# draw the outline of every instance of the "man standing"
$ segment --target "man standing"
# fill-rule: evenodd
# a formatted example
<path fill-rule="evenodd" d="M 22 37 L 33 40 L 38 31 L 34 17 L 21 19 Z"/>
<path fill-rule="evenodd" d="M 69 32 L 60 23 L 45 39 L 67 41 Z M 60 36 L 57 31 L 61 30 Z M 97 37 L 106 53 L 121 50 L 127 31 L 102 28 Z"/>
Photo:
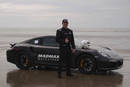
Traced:
<path fill-rule="evenodd" d="M 75 50 L 75 44 L 72 29 L 71 31 L 68 27 L 68 20 L 67 19 L 63 19 L 62 22 L 62 28 L 58 29 L 56 33 L 56 42 L 58 42 L 60 46 L 60 55 L 59 64 L 58 73 L 58 77 L 61 78 L 62 66 L 63 68 L 63 62 L 66 66 L 66 75 L 68 76 L 72 76 L 71 69 L 70 70 L 71 66 L 71 56 L 73 52 L 74 54 Z"/>

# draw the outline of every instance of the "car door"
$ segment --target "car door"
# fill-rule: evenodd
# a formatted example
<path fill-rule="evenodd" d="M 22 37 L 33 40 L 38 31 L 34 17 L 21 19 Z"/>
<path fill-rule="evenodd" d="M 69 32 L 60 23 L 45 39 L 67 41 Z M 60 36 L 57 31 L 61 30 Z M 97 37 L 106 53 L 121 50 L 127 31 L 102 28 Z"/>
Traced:
<path fill-rule="evenodd" d="M 41 39 L 41 45 L 40 43 L 39 47 L 36 48 L 41 50 L 37 50 L 38 54 L 37 55 L 37 59 L 38 63 L 43 64 L 53 65 L 57 65 L 59 60 L 59 45 L 60 44 L 56 43 L 56 40 L 54 36 L 47 36 Z"/>
<path fill-rule="evenodd" d="M 29 47 L 33 53 L 36 54 L 42 51 L 41 47 L 42 48 L 40 45 L 42 41 L 42 39 L 40 38 L 34 38 L 36 39 L 32 39 L 25 42 L 31 45 Z"/>

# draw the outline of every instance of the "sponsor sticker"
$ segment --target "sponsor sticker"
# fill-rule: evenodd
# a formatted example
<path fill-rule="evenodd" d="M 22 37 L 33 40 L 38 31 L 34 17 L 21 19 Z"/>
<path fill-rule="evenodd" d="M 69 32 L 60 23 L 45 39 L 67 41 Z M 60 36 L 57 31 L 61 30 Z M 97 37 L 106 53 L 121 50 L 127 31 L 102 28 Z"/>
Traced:
<path fill-rule="evenodd" d="M 55 55 L 43 54 L 38 54 L 38 60 L 53 60 L 58 61 L 59 59 L 59 55 Z"/>

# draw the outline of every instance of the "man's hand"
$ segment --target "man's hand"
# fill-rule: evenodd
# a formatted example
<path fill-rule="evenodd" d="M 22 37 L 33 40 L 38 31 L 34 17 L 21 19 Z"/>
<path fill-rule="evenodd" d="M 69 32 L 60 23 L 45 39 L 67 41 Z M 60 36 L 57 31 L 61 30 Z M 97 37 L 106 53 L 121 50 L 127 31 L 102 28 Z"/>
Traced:
<path fill-rule="evenodd" d="M 65 41 L 66 44 L 70 43 L 69 42 L 68 38 L 66 38 Z"/>
<path fill-rule="evenodd" d="M 76 50 L 74 49 L 72 49 L 72 53 L 75 53 Z"/>

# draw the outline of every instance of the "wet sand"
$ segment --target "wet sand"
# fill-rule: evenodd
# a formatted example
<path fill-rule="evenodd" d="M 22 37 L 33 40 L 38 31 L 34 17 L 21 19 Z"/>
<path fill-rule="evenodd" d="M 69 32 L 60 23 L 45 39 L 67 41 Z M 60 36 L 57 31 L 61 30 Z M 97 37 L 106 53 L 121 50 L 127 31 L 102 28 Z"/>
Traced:
<path fill-rule="evenodd" d="M 16 66 L 12 64 L 7 62 L 6 57 L 6 51 L 9 47 L 9 43 L 13 42 L 17 42 L 21 41 L 37 36 L 48 35 L 55 34 L 54 30 L 40 30 L 43 32 L 39 32 L 34 30 L 30 32 L 30 30 L 29 29 L 26 33 L 24 30 L 18 31 L 2 30 L 4 31 L 0 32 L 0 87 L 129 87 L 130 83 L 129 84 L 130 78 L 130 67 L 129 69 L 130 63 L 130 32 L 127 31 L 122 33 L 118 30 L 118 32 L 112 31 L 103 31 L 91 31 L 87 32 L 87 30 L 82 30 L 80 31 L 85 31 L 84 33 L 75 31 L 76 40 L 77 39 L 79 39 L 79 41 L 85 39 L 89 40 L 91 42 L 95 43 L 99 45 L 107 46 L 111 48 L 116 51 L 120 55 L 124 58 L 124 65 L 121 69 L 112 71 L 111 73 L 105 74 L 94 74 L 90 75 L 80 74 L 79 72 L 75 71 L 73 71 L 74 75 L 74 77 L 70 78 L 71 77 L 66 77 L 65 73 L 63 73 L 63 78 L 58 80 L 56 71 L 52 70 L 53 71 L 47 70 L 19 70 Z"/>

